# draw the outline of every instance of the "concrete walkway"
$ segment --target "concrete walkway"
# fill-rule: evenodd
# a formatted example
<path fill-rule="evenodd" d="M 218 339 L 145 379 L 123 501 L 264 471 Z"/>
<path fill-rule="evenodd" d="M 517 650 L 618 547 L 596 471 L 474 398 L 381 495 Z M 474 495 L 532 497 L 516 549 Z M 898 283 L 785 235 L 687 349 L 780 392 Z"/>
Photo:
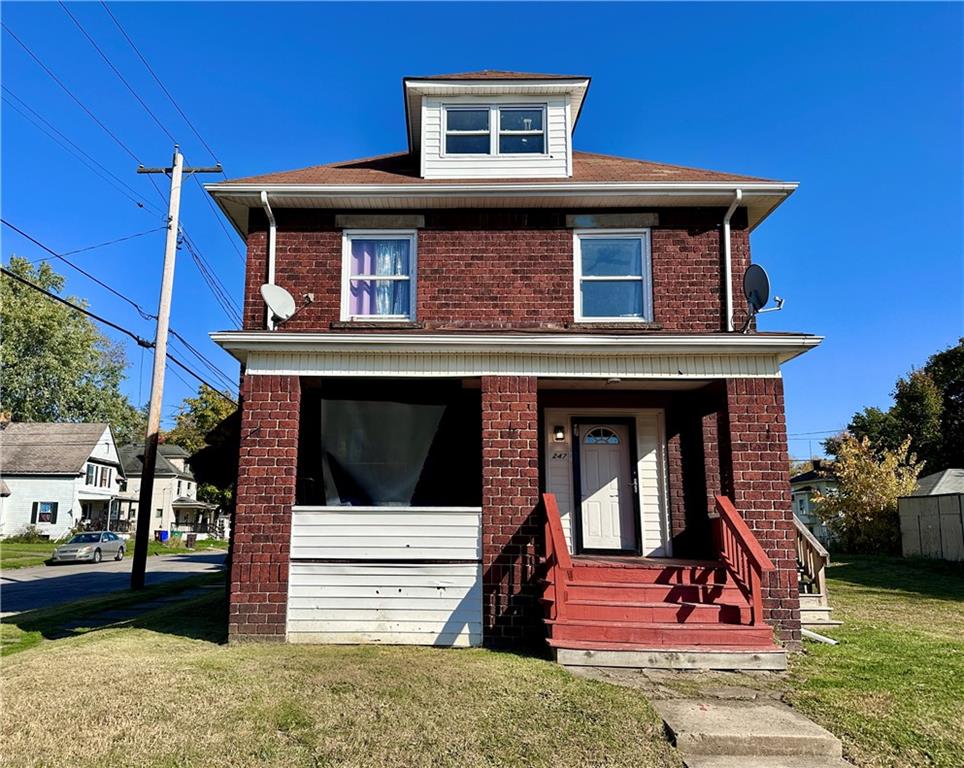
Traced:
<path fill-rule="evenodd" d="M 129 588 L 132 559 L 126 558 L 121 561 L 107 561 L 97 564 L 71 564 L 52 566 L 38 566 L 0 572 L 0 616 L 7 616 L 21 612 L 103 595 Z M 223 569 L 227 552 L 219 550 L 207 550 L 189 554 L 151 556 L 147 560 L 146 584 L 150 586 L 205 573 L 212 573 Z"/>
<path fill-rule="evenodd" d="M 663 719 L 668 734 L 675 743 L 687 768 L 827 768 L 842 768 L 851 765 L 842 759 L 842 744 L 834 735 L 786 705 L 775 701 L 753 702 L 706 698 L 702 699 L 664 699 L 652 703 Z"/>
<path fill-rule="evenodd" d="M 843 759 L 841 742 L 831 733 L 781 701 L 788 687 L 786 674 L 769 672 L 708 672 L 614 669 L 570 669 L 576 675 L 640 690 L 662 717 L 667 734 L 678 748 L 687 768 L 853 768 Z"/>

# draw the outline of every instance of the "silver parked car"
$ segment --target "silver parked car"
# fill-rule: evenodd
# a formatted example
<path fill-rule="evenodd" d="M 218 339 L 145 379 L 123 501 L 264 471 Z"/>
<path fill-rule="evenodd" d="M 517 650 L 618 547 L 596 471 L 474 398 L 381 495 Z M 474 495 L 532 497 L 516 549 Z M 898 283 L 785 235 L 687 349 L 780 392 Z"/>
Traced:
<path fill-rule="evenodd" d="M 75 535 L 66 543 L 57 547 L 54 551 L 51 559 L 53 563 L 85 561 L 96 563 L 107 557 L 111 557 L 115 560 L 121 560 L 124 555 L 126 542 L 113 532 L 107 531 L 84 532 Z"/>

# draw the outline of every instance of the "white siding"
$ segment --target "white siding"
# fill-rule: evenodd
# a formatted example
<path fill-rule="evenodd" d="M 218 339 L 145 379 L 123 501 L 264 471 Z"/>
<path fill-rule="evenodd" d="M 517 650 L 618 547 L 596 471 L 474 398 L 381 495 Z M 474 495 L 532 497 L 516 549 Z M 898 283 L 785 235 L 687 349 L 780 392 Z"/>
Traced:
<path fill-rule="evenodd" d="M 368 508 L 354 507 L 312 508 L 304 507 L 293 510 L 291 559 L 385 560 L 400 559 L 423 560 L 478 560 L 481 556 L 480 529 L 482 512 L 476 508 L 451 509 L 431 508 Z"/>
<path fill-rule="evenodd" d="M 455 96 L 423 99 L 421 170 L 425 178 L 438 179 L 567 178 L 571 164 L 571 147 L 568 114 L 569 97 L 564 95 L 542 96 L 507 96 L 496 97 Z M 490 104 L 510 105 L 515 104 L 535 105 L 543 103 L 546 107 L 546 155 L 519 154 L 495 156 L 444 155 L 443 107 L 447 105 L 486 105 Z"/>
<path fill-rule="evenodd" d="M 636 429 L 639 488 L 640 523 L 642 532 L 643 555 L 654 557 L 669 556 L 665 458 L 666 453 L 662 411 L 639 411 L 586 409 L 577 411 L 561 410 L 549 410 L 545 411 L 546 490 L 556 496 L 564 533 L 572 551 L 574 509 L 572 451 L 579 448 L 573 445 L 571 431 L 571 417 L 576 416 L 598 416 L 604 422 L 606 416 L 634 416 Z M 552 432 L 555 425 L 565 425 L 566 437 L 565 442 L 555 442 Z"/>
<path fill-rule="evenodd" d="M 289 642 L 342 644 L 369 643 L 468 646 L 482 643 L 481 550 L 481 510 L 477 508 L 420 508 L 298 507 L 293 510 L 287 624 Z"/>
<path fill-rule="evenodd" d="M 3 476 L 11 492 L 4 502 L 2 518 L 0 518 L 0 535 L 7 536 L 15 535 L 31 524 L 32 506 L 34 502 L 58 502 L 57 523 L 38 523 L 36 528 L 54 540 L 62 538 L 77 524 L 81 517 L 81 508 L 78 498 L 78 491 L 83 485 L 83 477 L 73 476 Z"/>

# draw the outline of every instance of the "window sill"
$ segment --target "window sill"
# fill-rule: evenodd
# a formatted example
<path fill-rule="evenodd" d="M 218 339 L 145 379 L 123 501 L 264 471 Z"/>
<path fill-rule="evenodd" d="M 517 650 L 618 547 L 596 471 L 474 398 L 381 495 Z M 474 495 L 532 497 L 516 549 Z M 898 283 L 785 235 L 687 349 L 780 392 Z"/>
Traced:
<path fill-rule="evenodd" d="M 336 330 L 369 328 L 378 330 L 397 329 L 406 329 L 413 330 L 422 329 L 424 325 L 418 322 L 406 320 L 354 320 L 350 321 L 332 321 L 329 326 L 331 330 Z"/>
<path fill-rule="evenodd" d="M 610 330 L 638 330 L 657 331 L 662 330 L 662 325 L 656 322 L 643 320 L 633 321 L 607 321 L 577 320 L 564 324 L 568 328 Z"/>

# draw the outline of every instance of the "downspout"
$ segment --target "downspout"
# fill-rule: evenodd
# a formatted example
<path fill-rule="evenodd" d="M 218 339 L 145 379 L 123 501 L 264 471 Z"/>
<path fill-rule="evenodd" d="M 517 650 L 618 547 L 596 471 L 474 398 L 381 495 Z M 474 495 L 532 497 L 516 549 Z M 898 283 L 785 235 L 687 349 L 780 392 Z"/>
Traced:
<path fill-rule="evenodd" d="M 266 191 L 261 191 L 260 198 L 269 223 L 268 238 L 267 269 L 267 283 L 274 284 L 275 270 L 276 238 L 276 222 L 268 200 L 268 195 Z M 274 321 L 270 309 L 267 313 L 267 329 L 271 331 L 274 327 Z"/>
<path fill-rule="evenodd" d="M 733 318 L 732 262 L 731 243 L 731 232 L 730 223 L 733 215 L 742 201 L 743 193 L 741 189 L 736 189 L 734 198 L 723 219 L 723 253 L 725 308 L 726 332 L 734 331 Z M 262 193 L 264 199 L 265 193 Z"/>

